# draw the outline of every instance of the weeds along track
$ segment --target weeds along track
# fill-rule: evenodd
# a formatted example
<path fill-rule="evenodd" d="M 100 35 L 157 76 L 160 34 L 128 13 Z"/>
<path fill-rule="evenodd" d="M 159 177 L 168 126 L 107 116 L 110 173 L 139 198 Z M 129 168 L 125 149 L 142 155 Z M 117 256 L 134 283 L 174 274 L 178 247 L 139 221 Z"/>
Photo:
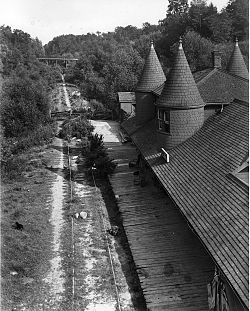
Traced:
<path fill-rule="evenodd" d="M 122 309 L 119 293 L 119 283 L 116 276 L 111 247 L 107 233 L 107 219 L 105 219 L 105 215 L 96 184 L 94 175 L 92 172 L 92 178 L 94 185 L 89 189 L 90 186 L 86 185 L 86 178 L 83 173 L 77 172 L 72 168 L 75 166 L 72 162 L 72 157 L 69 143 L 66 143 L 67 147 L 67 162 L 69 174 L 68 173 L 70 192 L 70 200 L 73 204 L 77 194 L 81 196 L 84 203 L 84 207 L 88 209 L 90 201 L 92 204 L 92 215 L 99 216 L 94 218 L 98 220 L 99 224 L 94 224 L 94 227 L 97 227 L 104 243 L 99 244 L 99 252 L 104 254 L 108 254 L 108 261 L 110 267 L 112 280 L 109 280 L 110 283 L 108 287 L 110 292 L 106 293 L 107 299 L 100 300 L 88 303 L 86 310 L 90 310 L 94 304 L 100 307 L 102 304 L 105 311 L 108 307 L 110 311 L 115 310 L 121 311 Z M 73 217 L 71 218 L 72 254 L 73 261 L 72 268 L 72 303 L 71 310 L 78 310 L 81 305 L 78 298 L 82 293 L 82 287 L 79 283 L 79 279 L 77 275 L 79 271 L 78 264 L 76 268 L 77 258 L 76 250 L 78 252 L 79 244 L 79 237 L 76 233 L 79 222 L 78 218 Z M 95 258 L 89 258 L 89 259 L 85 266 L 90 267 L 96 263 L 97 263 Z M 83 186 L 84 191 L 80 193 L 76 188 L 75 180 Z M 86 294 L 86 302 L 90 301 L 91 296 L 88 291 Z M 86 231 L 92 231 L 90 227 L 86 226 Z M 116 294 L 113 298 L 112 290 Z M 96 197 L 94 201 L 90 197 Z M 93 235 L 96 235 L 96 232 L 92 232 Z M 92 238 L 90 237 L 91 242 L 93 242 Z M 95 277 L 97 278 L 101 276 L 100 275 Z M 77 244 L 77 250 L 75 249 Z M 95 252 L 98 252 L 96 248 Z M 85 284 L 88 286 L 91 284 Z M 92 194 L 89 193 L 90 190 Z"/>
<path fill-rule="evenodd" d="M 130 290 L 127 281 L 128 275 L 123 275 L 124 261 L 127 261 L 127 271 L 130 271 L 130 258 L 124 249 L 124 246 L 118 242 L 120 251 L 118 255 L 116 249 L 117 241 L 108 235 L 106 230 L 110 227 L 110 222 L 106 204 L 103 198 L 103 194 L 98 182 L 97 188 L 94 174 L 92 174 L 92 179 L 85 176 L 84 169 L 81 165 L 76 165 L 76 159 L 80 152 L 80 148 L 75 146 L 73 142 L 67 141 L 63 141 L 64 146 L 63 151 L 65 159 L 64 163 L 65 167 L 64 176 L 68 184 L 68 201 L 65 207 L 68 215 L 68 228 L 66 228 L 68 236 L 68 247 L 71 251 L 70 258 L 66 262 L 68 261 L 68 268 L 66 280 L 66 289 L 68 300 L 67 304 L 68 310 L 77 311 L 83 310 L 88 311 L 100 310 L 101 311 L 130 311 L 135 310 L 134 305 L 135 298 L 131 299 Z M 66 100 L 62 100 L 65 108 L 53 113 L 55 120 L 65 120 L 65 118 L 74 117 L 65 105 Z M 82 211 L 87 213 L 86 219 L 77 218 L 73 215 Z M 60 96 L 68 96 L 68 92 L 63 91 Z"/>
<path fill-rule="evenodd" d="M 105 247 L 108 254 L 109 263 L 111 268 L 114 288 L 116 296 L 116 303 L 117 305 L 115 309 L 121 311 L 121 305 L 119 296 L 118 283 L 116 279 L 115 270 L 110 247 L 109 242 L 106 231 L 107 227 L 105 223 L 103 211 L 100 204 L 101 200 L 97 200 L 93 205 L 96 213 L 97 213 L 99 221 L 100 222 L 99 227 L 101 231 L 100 234 L 104 237 L 105 243 Z M 76 277 L 75 254 L 75 246 L 76 242 L 75 233 L 75 224 L 76 218 L 71 216 L 71 230 L 72 264 L 72 303 L 71 307 L 72 311 L 76 309 L 77 311 L 77 305 L 75 302 L 77 295 Z M 70 202 L 73 203 L 74 197 L 74 186 L 72 166 L 70 147 L 69 142 L 65 142 L 67 151 L 67 159 L 68 173 L 70 192 Z M 60 97 L 63 102 L 64 106 L 67 105 L 67 110 L 72 108 L 71 107 L 68 93 L 64 82 L 62 88 L 59 89 L 60 93 Z M 94 186 L 94 196 L 98 197 L 94 174 L 92 171 L 92 175 Z M 55 113 L 55 117 L 60 114 L 65 113 L 65 109 L 60 108 L 59 109 L 60 112 Z M 85 181 L 84 175 L 82 179 L 82 182 L 86 182 Z M 78 176 L 78 182 L 79 180 L 79 174 Z M 72 213 L 73 216 L 73 210 Z"/>

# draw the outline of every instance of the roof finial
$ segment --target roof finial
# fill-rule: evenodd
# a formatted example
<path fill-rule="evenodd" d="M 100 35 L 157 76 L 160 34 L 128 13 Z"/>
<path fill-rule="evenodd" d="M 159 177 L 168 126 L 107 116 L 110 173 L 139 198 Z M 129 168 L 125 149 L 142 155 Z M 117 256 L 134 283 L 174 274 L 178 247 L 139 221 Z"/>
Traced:
<path fill-rule="evenodd" d="M 154 40 L 152 38 L 150 42 L 151 44 L 151 48 L 154 48 Z"/>
<path fill-rule="evenodd" d="M 179 50 L 182 50 L 183 49 L 182 42 L 182 37 L 180 35 L 179 44 Z"/>
<path fill-rule="evenodd" d="M 238 38 L 236 36 L 235 41 L 235 46 L 238 46 Z"/>

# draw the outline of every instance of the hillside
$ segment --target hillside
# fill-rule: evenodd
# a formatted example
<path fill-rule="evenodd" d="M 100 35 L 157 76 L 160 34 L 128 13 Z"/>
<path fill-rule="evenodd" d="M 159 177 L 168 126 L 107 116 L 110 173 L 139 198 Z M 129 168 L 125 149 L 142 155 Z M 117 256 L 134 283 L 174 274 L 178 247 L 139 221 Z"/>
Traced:
<path fill-rule="evenodd" d="M 153 41 L 161 63 L 166 74 L 172 64 L 172 59 L 179 37 L 182 36 L 185 53 L 192 71 L 202 70 L 211 66 L 211 52 L 216 49 L 222 52 L 222 66 L 225 70 L 233 48 L 236 35 L 240 42 L 240 47 L 246 62 L 248 65 L 248 0 L 242 0 L 230 1 L 225 9 L 219 13 L 214 5 L 208 4 L 205 0 L 193 1 L 188 6 L 187 1 L 174 1 L 170 0 L 166 14 L 166 18 L 155 25 L 144 23 L 142 29 L 129 25 L 125 27 L 117 27 L 114 32 L 102 33 L 90 33 L 83 35 L 63 35 L 55 38 L 44 47 L 46 55 L 53 56 L 78 57 L 79 61 L 76 65 L 68 68 L 65 72 L 66 81 L 77 84 L 86 99 L 96 99 L 109 108 L 114 108 L 117 103 L 117 92 L 134 90 L 141 72 L 151 41 Z"/>

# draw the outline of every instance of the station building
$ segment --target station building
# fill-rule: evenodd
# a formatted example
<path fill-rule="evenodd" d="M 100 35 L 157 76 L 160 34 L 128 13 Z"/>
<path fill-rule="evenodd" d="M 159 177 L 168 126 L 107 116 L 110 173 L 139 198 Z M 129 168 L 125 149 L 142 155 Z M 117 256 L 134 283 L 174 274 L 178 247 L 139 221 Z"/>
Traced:
<path fill-rule="evenodd" d="M 213 67 L 192 74 L 180 40 L 178 50 L 172 68 L 166 78 L 152 43 L 140 80 L 135 91 L 135 113 L 121 124 L 124 131 L 129 135 L 139 151 L 142 163 L 149 168 L 165 191 L 167 195 L 184 217 L 190 228 L 196 234 L 214 265 L 214 274 L 207 286 L 208 310 L 240 311 L 248 309 L 248 232 L 249 150 L 249 108 L 248 91 L 249 85 L 248 72 L 237 41 L 226 71 L 221 69 L 221 54 L 217 51 L 213 51 Z M 190 310 L 199 310 L 195 305 Z"/>

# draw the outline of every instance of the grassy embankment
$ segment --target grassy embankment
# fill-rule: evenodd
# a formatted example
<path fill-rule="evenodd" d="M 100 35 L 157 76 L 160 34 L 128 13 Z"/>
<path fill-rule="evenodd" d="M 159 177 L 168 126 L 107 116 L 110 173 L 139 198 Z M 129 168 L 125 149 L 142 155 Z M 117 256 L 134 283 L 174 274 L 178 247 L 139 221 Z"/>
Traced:
<path fill-rule="evenodd" d="M 2 171 L 1 192 L 1 243 L 2 247 L 1 260 L 2 292 L 2 306 L 6 311 L 11 309 L 25 301 L 31 299 L 35 294 L 35 290 L 44 275 L 49 268 L 49 262 L 51 255 L 52 231 L 52 227 L 49 221 L 51 213 L 51 186 L 56 175 L 47 169 L 45 164 L 50 162 L 53 164 L 53 150 L 50 150 L 48 143 L 52 138 L 36 142 L 41 146 L 30 147 L 28 143 L 33 139 L 38 139 L 36 133 L 30 135 L 30 139 L 27 138 L 17 142 L 16 150 L 20 146 L 24 146 L 23 150 L 11 155 L 5 165 L 5 170 Z M 52 97 L 53 105 L 60 100 L 58 90 Z M 12 226 L 17 222 L 23 225 L 23 230 L 17 230 Z"/>

